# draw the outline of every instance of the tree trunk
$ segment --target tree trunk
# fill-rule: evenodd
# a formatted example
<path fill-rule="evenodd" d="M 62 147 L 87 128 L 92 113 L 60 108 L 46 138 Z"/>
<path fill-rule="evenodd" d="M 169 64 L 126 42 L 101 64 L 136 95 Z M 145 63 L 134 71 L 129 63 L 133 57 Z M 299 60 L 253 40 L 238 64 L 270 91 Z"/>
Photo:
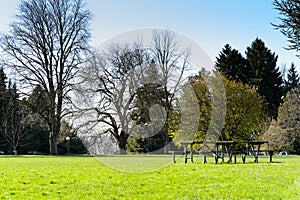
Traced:
<path fill-rule="evenodd" d="M 57 138 L 53 132 L 50 132 L 49 143 L 50 148 L 49 151 L 50 155 L 58 155 L 57 140 Z"/>
<path fill-rule="evenodd" d="M 166 110 L 167 108 L 167 114 L 165 126 L 164 142 L 164 154 L 168 154 L 169 152 L 169 132 L 168 134 L 169 130 L 169 125 L 168 120 L 170 116 L 169 108 L 167 106 Z"/>
<path fill-rule="evenodd" d="M 124 131 L 121 131 L 118 141 L 118 145 L 120 152 L 120 154 L 126 154 L 126 146 L 128 137 L 128 133 L 127 135 Z"/>

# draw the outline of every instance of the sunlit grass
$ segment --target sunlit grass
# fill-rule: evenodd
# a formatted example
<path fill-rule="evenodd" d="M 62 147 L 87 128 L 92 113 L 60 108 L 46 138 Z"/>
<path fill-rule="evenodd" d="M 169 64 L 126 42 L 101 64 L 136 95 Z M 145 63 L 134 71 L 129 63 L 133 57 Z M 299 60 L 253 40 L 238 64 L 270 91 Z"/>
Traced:
<path fill-rule="evenodd" d="M 176 164 L 172 163 L 171 156 L 134 156 L 109 156 L 101 157 L 99 162 L 98 158 L 86 156 L 24 156 L 16 157 L 10 156 L 0 157 L 0 199 L 300 199 L 300 156 L 274 156 L 275 163 L 268 163 L 269 157 L 260 157 L 259 163 L 254 163 L 252 158 L 248 157 L 245 165 L 238 160 L 238 164 L 213 164 L 213 158 L 209 156 L 208 163 L 203 166 L 201 158 L 195 158 L 195 163 L 184 164 L 181 157 Z M 132 172 L 138 169 L 139 173 L 120 172 L 125 170 Z M 104 166 L 103 163 L 110 167 Z"/>

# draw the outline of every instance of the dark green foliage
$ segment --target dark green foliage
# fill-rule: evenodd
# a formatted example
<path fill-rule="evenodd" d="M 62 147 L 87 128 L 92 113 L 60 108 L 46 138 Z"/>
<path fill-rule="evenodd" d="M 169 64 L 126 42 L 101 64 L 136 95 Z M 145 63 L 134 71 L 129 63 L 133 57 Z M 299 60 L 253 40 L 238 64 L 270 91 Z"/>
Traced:
<path fill-rule="evenodd" d="M 161 106 L 165 107 L 165 101 L 164 103 L 165 95 L 165 94 L 161 85 L 157 84 L 147 84 L 142 87 L 136 90 L 136 99 L 135 104 L 136 109 L 133 111 L 132 115 L 132 119 L 139 125 L 143 125 L 150 121 L 149 110 L 150 107 L 156 104 L 163 105 Z"/>
<path fill-rule="evenodd" d="M 296 66 L 292 63 L 290 68 L 289 68 L 287 76 L 287 80 L 284 81 L 284 93 L 286 96 L 287 92 L 288 92 L 292 89 L 298 86 L 299 85 L 299 81 L 300 79 L 296 69 Z"/>
<path fill-rule="evenodd" d="M 257 93 L 265 98 L 266 104 L 266 108 L 270 117 L 277 118 L 278 108 L 281 102 L 284 95 L 283 81 L 282 76 L 276 64 L 277 60 L 277 56 L 268 49 L 265 45 L 263 41 L 257 38 L 252 43 L 247 49 L 245 53 L 246 55 L 246 59 L 236 50 L 231 48 L 228 44 L 222 49 L 222 51 L 217 58 L 216 69 L 224 74 L 224 76 L 230 80 L 234 80 L 257 88 Z"/>
<path fill-rule="evenodd" d="M 51 123 L 50 118 L 51 109 L 50 106 L 50 101 L 47 92 L 40 86 L 36 86 L 34 89 L 26 102 L 28 107 L 32 112 L 37 114 L 50 126 Z"/>
<path fill-rule="evenodd" d="M 19 98 L 17 89 L 16 84 L 14 84 L 9 80 L 8 84 L 5 79 L 7 79 L 3 69 L 1 67 L 0 72 L 0 91 L 1 95 L 0 100 L 0 148 L 4 150 L 18 150 L 20 146 L 24 143 L 25 135 L 23 128 L 24 128 L 22 107 L 21 103 L 18 98 Z"/>
<path fill-rule="evenodd" d="M 277 118 L 278 112 L 278 108 L 282 102 L 283 92 L 283 83 L 282 76 L 276 64 L 277 60 L 277 56 L 268 49 L 265 45 L 263 41 L 257 38 L 246 51 L 246 55 L 248 63 L 248 72 L 249 72 L 246 83 L 253 86 L 257 86 L 257 93 L 264 97 L 267 103 L 267 109 L 269 116 Z"/>
<path fill-rule="evenodd" d="M 87 153 L 87 151 L 80 138 L 78 137 L 77 132 L 72 126 L 71 124 L 64 120 L 63 120 L 61 124 L 60 136 L 58 139 L 58 144 L 59 154 L 68 154 L 66 153 L 75 154 L 82 154 Z M 69 140 L 66 139 L 68 138 Z M 69 148 L 69 153 L 68 151 Z"/>
<path fill-rule="evenodd" d="M 5 110 L 6 104 L 6 80 L 7 78 L 4 72 L 3 68 L 0 68 L 0 150 L 6 149 L 7 147 L 7 142 L 6 142 L 4 137 L 2 133 L 3 132 L 4 114 L 3 114 Z"/>
<path fill-rule="evenodd" d="M 21 148 L 20 153 L 27 154 L 49 154 L 49 138 L 48 140 L 49 135 L 49 131 L 48 127 L 42 124 L 36 124 L 32 125 L 28 125 L 25 130 L 27 132 L 27 136 L 25 145 Z"/>
<path fill-rule="evenodd" d="M 156 151 L 164 147 L 164 136 L 165 130 L 164 126 L 160 127 L 159 130 L 155 128 L 156 124 L 155 123 L 156 120 L 163 120 L 161 114 L 156 112 L 163 111 L 166 106 L 165 99 L 165 93 L 162 86 L 158 84 L 145 84 L 144 86 L 138 89 L 136 93 L 135 108 L 132 113 L 132 118 L 136 125 L 140 127 L 140 128 L 133 132 L 132 135 L 128 140 L 127 147 L 128 151 L 143 152 L 151 152 Z M 153 112 L 154 116 L 151 116 L 151 108 Z"/>
<path fill-rule="evenodd" d="M 245 58 L 237 51 L 239 50 L 234 49 L 228 44 L 226 44 L 222 50 L 219 54 L 219 55 L 216 59 L 215 67 L 216 69 L 224 74 L 224 76 L 230 80 L 234 80 L 243 82 L 245 83 L 248 77 L 247 66 L 246 67 L 247 62 Z"/>

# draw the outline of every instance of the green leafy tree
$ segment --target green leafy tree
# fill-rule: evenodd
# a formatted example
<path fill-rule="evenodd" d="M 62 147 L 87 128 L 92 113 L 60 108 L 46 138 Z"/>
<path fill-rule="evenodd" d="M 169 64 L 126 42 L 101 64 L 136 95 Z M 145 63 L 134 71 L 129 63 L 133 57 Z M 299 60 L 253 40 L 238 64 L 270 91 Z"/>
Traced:
<path fill-rule="evenodd" d="M 45 111 L 44 109 L 47 105 L 44 100 L 42 94 L 41 87 L 37 87 L 28 98 L 23 98 L 20 102 L 22 106 L 23 119 L 25 127 L 24 126 L 24 131 L 26 134 L 26 138 L 23 144 L 20 149 L 20 152 L 24 154 L 49 154 L 49 134 L 50 130 L 42 115 Z M 35 99 L 39 97 L 39 100 Z"/>
<path fill-rule="evenodd" d="M 166 120 L 164 116 L 165 102 L 165 94 L 163 89 L 161 85 L 157 84 L 151 84 L 149 83 L 136 90 L 135 108 L 132 113 L 132 119 L 139 128 L 135 129 L 131 134 L 130 140 L 128 142 L 130 147 L 132 147 L 127 150 L 133 149 L 136 144 L 138 146 L 137 150 L 140 152 L 153 152 L 158 150 L 164 147 L 164 124 Z"/>
<path fill-rule="evenodd" d="M 255 88 L 251 86 L 243 84 L 244 83 L 229 80 L 225 78 L 223 79 L 226 91 L 226 96 L 227 108 L 225 124 L 222 134 L 222 140 L 246 141 L 252 139 L 254 133 L 259 133 L 261 126 L 261 124 L 264 120 L 265 116 L 263 98 L 257 93 Z"/>
<path fill-rule="evenodd" d="M 61 134 L 59 138 L 58 139 L 58 146 L 60 150 L 60 153 L 65 154 L 65 153 L 76 154 L 82 154 L 87 153 L 87 151 L 79 136 L 77 134 L 77 130 L 73 128 L 72 124 L 64 120 L 62 121 L 61 130 Z"/>
<path fill-rule="evenodd" d="M 253 136 L 253 132 L 259 132 L 261 129 L 261 123 L 265 120 L 264 102 L 262 97 L 257 93 L 255 88 L 233 80 L 229 80 L 224 76 L 222 77 L 226 93 L 226 97 L 219 94 L 216 94 L 224 101 L 226 101 L 226 108 L 219 108 L 219 110 L 215 110 L 212 100 L 216 95 L 212 93 L 212 88 L 208 80 L 201 72 L 200 75 L 191 78 L 189 83 L 192 85 L 195 95 L 188 90 L 184 90 L 181 100 L 187 113 L 192 116 L 187 127 L 191 127 L 195 125 L 192 120 L 196 118 L 200 120 L 197 123 L 197 129 L 191 130 L 193 134 L 187 134 L 188 129 L 184 131 L 180 130 L 175 134 L 174 139 L 177 143 L 177 145 L 180 145 L 180 141 L 192 140 L 200 142 L 222 140 L 233 140 L 239 142 L 250 140 Z M 226 112 L 226 115 L 224 127 L 219 134 L 215 134 L 221 124 L 222 128 L 224 123 L 220 118 L 221 112 Z M 198 105 L 193 105 L 191 101 L 196 96 Z M 193 116 L 195 111 L 197 111 L 198 117 Z M 213 117 L 214 113 L 218 113 L 220 115 Z M 219 105 L 222 100 L 218 100 Z M 195 147 L 199 148 L 200 146 Z"/>
<path fill-rule="evenodd" d="M 248 71 L 249 73 L 246 82 L 249 85 L 257 87 L 257 91 L 265 100 L 267 104 L 267 109 L 269 117 L 277 118 L 278 112 L 278 108 L 282 102 L 282 98 L 284 94 L 283 87 L 283 83 L 282 76 L 276 64 L 277 60 L 277 56 L 268 49 L 265 45 L 263 41 L 257 38 L 253 42 L 250 47 L 247 47 L 246 54 L 247 59 L 248 63 Z"/>
<path fill-rule="evenodd" d="M 300 153 L 300 126 L 299 122 L 300 110 L 300 87 L 298 86 L 288 92 L 283 104 L 282 105 L 279 110 L 278 122 L 278 126 L 283 130 L 280 134 L 281 139 L 283 143 L 281 146 L 284 150 L 292 151 L 298 153 Z"/>
<path fill-rule="evenodd" d="M 173 133 L 174 140 L 176 145 L 180 147 L 180 142 L 185 141 L 190 141 L 203 142 L 208 131 L 209 126 L 211 117 L 211 95 L 209 92 L 207 84 L 203 76 L 207 76 L 209 73 L 203 70 L 196 76 L 190 77 L 188 82 L 183 86 L 183 93 L 181 96 L 180 101 L 181 116 L 180 114 L 181 122 L 181 126 L 177 131 Z M 194 145 L 197 150 L 201 145 Z"/>

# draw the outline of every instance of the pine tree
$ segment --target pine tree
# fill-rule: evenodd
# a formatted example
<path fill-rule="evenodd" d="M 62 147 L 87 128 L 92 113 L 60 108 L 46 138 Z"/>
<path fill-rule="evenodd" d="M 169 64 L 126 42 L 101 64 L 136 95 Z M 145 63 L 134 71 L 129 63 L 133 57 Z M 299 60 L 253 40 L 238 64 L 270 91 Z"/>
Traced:
<path fill-rule="evenodd" d="M 0 149 L 5 149 L 7 144 L 4 137 L 3 136 L 4 126 L 3 128 L 4 120 L 4 114 L 6 106 L 6 82 L 7 78 L 3 68 L 0 68 Z"/>
<path fill-rule="evenodd" d="M 289 91 L 297 86 L 298 86 L 300 80 L 299 75 L 297 72 L 296 67 L 294 64 L 295 63 L 292 63 L 290 68 L 289 68 L 287 76 L 287 80 L 284 81 L 284 94 L 286 95 Z"/>
<path fill-rule="evenodd" d="M 277 118 L 278 112 L 278 108 L 282 102 L 282 98 L 284 94 L 283 87 L 283 83 L 282 76 L 276 64 L 278 57 L 268 49 L 265 45 L 263 41 L 257 38 L 246 51 L 246 55 L 248 63 L 247 68 L 248 76 L 246 82 L 248 84 L 257 87 L 257 91 L 260 95 L 264 97 L 267 104 L 267 110 L 270 117 Z"/>
<path fill-rule="evenodd" d="M 234 80 L 238 81 L 245 82 L 246 78 L 247 78 L 246 63 L 247 63 L 245 58 L 237 51 L 239 50 L 234 49 L 228 44 L 226 44 L 222 50 L 219 54 L 219 55 L 216 59 L 215 67 L 216 69 L 224 74 L 224 76 L 230 80 Z"/>

